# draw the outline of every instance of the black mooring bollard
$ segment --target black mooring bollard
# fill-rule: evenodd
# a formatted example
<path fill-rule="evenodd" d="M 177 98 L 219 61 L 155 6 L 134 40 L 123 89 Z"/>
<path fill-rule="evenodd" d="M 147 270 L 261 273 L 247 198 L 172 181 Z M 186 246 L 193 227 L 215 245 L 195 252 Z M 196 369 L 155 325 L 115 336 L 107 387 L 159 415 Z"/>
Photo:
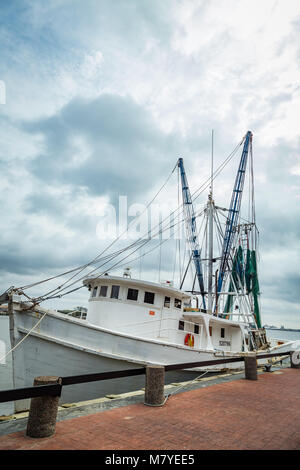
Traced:
<path fill-rule="evenodd" d="M 257 360 L 256 355 L 255 353 L 251 354 L 250 352 L 250 354 L 244 357 L 245 369 L 245 379 L 250 380 L 256 380 L 258 379 L 257 372 Z"/>
<path fill-rule="evenodd" d="M 30 437 L 38 438 L 51 437 L 55 432 L 56 421 L 59 401 L 59 396 L 52 396 L 48 396 L 35 397 L 31 399 L 29 415 L 27 425 L 26 435 Z M 34 386 L 52 384 L 61 384 L 61 378 L 52 376 L 42 376 L 34 378 Z"/>
<path fill-rule="evenodd" d="M 300 369 L 300 350 L 296 351 L 294 351 L 290 353 L 290 359 L 291 367 L 294 368 Z"/>
<path fill-rule="evenodd" d="M 144 404 L 151 406 L 161 406 L 165 403 L 164 390 L 165 374 L 165 370 L 164 366 L 152 365 L 146 367 L 146 374 L 145 395 L 145 399 Z"/>

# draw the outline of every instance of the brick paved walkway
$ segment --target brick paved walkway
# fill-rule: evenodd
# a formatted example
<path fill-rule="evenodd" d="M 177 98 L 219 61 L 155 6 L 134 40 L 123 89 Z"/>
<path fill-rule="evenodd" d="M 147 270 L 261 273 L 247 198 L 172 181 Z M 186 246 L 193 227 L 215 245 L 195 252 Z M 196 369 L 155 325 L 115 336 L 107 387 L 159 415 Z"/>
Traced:
<path fill-rule="evenodd" d="M 164 407 L 149 407 L 142 404 L 137 404 L 58 422 L 55 436 L 43 439 L 26 438 L 24 431 L 0 437 L 0 449 L 49 450 L 99 449 L 112 450 L 158 450 L 243 449 L 296 449 L 300 450 L 300 370 L 287 368 L 277 372 L 261 374 L 258 381 L 247 381 L 243 379 L 211 386 L 171 396 Z"/>

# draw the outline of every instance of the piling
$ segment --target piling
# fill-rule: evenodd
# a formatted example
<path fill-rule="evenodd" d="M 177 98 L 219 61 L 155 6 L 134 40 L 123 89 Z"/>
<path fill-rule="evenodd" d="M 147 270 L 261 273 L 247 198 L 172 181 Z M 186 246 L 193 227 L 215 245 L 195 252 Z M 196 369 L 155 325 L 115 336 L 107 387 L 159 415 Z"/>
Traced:
<path fill-rule="evenodd" d="M 29 415 L 27 425 L 26 435 L 30 437 L 39 438 L 50 437 L 55 433 L 56 419 L 58 410 L 59 396 L 50 396 L 46 396 L 36 397 L 31 399 Z M 61 378 L 53 376 L 41 376 L 34 379 L 34 386 L 40 385 L 55 384 L 61 383 Z"/>
<path fill-rule="evenodd" d="M 146 367 L 146 372 L 145 395 L 145 399 L 144 404 L 151 406 L 163 406 L 165 399 L 164 394 L 165 372 L 165 367 L 156 365 L 151 365 Z"/>
<path fill-rule="evenodd" d="M 256 380 L 258 379 L 257 372 L 257 361 L 256 354 L 254 353 L 252 354 L 250 356 L 250 354 L 244 357 L 245 369 L 245 379 L 250 380 Z"/>

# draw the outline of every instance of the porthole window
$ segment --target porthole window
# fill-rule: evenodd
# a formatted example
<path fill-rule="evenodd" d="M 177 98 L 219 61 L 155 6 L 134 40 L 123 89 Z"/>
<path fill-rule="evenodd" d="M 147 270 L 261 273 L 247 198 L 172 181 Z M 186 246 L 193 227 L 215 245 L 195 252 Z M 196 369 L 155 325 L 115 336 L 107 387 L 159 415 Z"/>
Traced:
<path fill-rule="evenodd" d="M 184 330 L 184 321 L 180 320 L 179 319 L 178 329 L 180 330 Z"/>
<path fill-rule="evenodd" d="M 195 334 L 199 334 L 199 326 L 200 325 L 196 324 L 194 326 L 194 332 Z"/>
<path fill-rule="evenodd" d="M 180 299 L 176 299 L 175 297 L 174 304 L 175 308 L 181 309 L 181 307 L 182 303 Z"/>
<path fill-rule="evenodd" d="M 130 288 L 128 289 L 127 298 L 128 300 L 132 300 L 137 301 L 138 297 L 138 291 L 139 290 Z"/>
<path fill-rule="evenodd" d="M 145 292 L 144 297 L 144 301 L 145 303 L 154 304 L 154 302 L 155 294 L 150 292 Z"/>
<path fill-rule="evenodd" d="M 170 304 L 171 298 L 166 296 L 165 295 L 164 303 L 164 307 L 169 308 L 170 308 Z"/>
<path fill-rule="evenodd" d="M 225 338 L 225 328 L 221 328 L 221 338 Z"/>

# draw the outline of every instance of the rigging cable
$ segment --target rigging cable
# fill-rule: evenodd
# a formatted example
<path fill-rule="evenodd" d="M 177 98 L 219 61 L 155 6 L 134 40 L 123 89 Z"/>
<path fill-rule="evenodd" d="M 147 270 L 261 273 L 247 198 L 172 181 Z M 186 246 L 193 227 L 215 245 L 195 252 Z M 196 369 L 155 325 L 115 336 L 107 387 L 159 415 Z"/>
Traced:
<path fill-rule="evenodd" d="M 177 166 L 176 164 L 173 169 L 164 183 L 157 192 L 147 205 L 143 211 L 139 214 L 129 223 L 128 227 L 111 242 L 111 244 L 107 247 L 91 261 L 74 269 L 67 271 L 66 272 L 38 282 L 39 283 L 33 283 L 27 286 L 20 287 L 19 289 L 23 290 L 25 289 L 54 279 L 78 270 L 80 270 L 78 274 L 84 270 L 85 268 L 94 263 L 100 258 L 102 254 L 106 251 L 122 237 L 128 230 L 131 224 L 140 218 L 142 214 L 146 211 L 156 198 L 164 188 L 168 182 L 175 170 Z M 75 276 L 73 276 L 65 282 L 69 282 Z M 107 256 L 112 256 L 114 253 L 110 255 Z"/>
<path fill-rule="evenodd" d="M 77 276 L 87 267 L 96 262 L 101 256 L 106 251 L 127 231 L 129 227 L 115 239 L 115 240 L 90 262 L 83 265 L 73 270 L 70 270 L 65 273 L 64 274 L 80 270 L 76 275 Z M 225 160 L 217 169 L 214 173 L 213 179 L 215 179 L 233 157 L 239 148 L 243 144 L 244 138 L 242 140 L 229 155 Z M 212 179 L 211 175 L 193 194 L 195 200 L 200 196 L 207 186 L 207 181 L 210 185 Z M 76 276 L 74 275 L 60 286 L 56 289 L 52 290 L 51 293 L 58 291 L 62 292 L 74 284 L 86 277 L 85 276 L 75 281 L 67 286 L 63 289 L 60 288 L 64 286 Z M 105 257 L 110 259 L 117 256 L 123 252 L 135 246 L 139 243 L 141 243 L 141 239 L 138 240 L 122 250 L 118 250 L 117 255 L 113 253 Z M 145 210 L 151 205 L 153 201 L 161 191 L 167 183 L 174 171 L 177 166 L 177 163 L 172 171 L 167 180 L 153 198 L 148 204 L 144 210 L 138 217 L 140 217 Z M 40 284 L 46 282 L 50 279 L 54 279 L 63 275 L 62 273 L 58 275 L 36 283 L 33 283 L 27 286 L 19 287 L 20 290 L 31 287 L 35 285 Z M 38 297 L 38 299 L 40 302 L 47 299 L 46 295 L 50 293 L 50 291 L 42 296 Z M 180 209 L 183 205 L 182 203 L 176 210 L 172 212 L 169 218 Z M 79 289 L 77 288 L 58 296 L 60 297 L 74 291 Z M 130 255 L 129 255 L 112 266 L 114 267 Z M 169 228 L 169 225 L 163 231 Z M 164 222 L 167 218 L 163 219 L 163 223 Z M 150 242 L 146 239 L 146 243 Z M 99 268 L 99 267 L 93 270 L 92 272 Z M 136 249 L 132 252 L 134 252 L 138 249 Z M 144 244 L 142 242 L 142 247 Z M 102 264 L 100 267 L 104 265 Z"/>

